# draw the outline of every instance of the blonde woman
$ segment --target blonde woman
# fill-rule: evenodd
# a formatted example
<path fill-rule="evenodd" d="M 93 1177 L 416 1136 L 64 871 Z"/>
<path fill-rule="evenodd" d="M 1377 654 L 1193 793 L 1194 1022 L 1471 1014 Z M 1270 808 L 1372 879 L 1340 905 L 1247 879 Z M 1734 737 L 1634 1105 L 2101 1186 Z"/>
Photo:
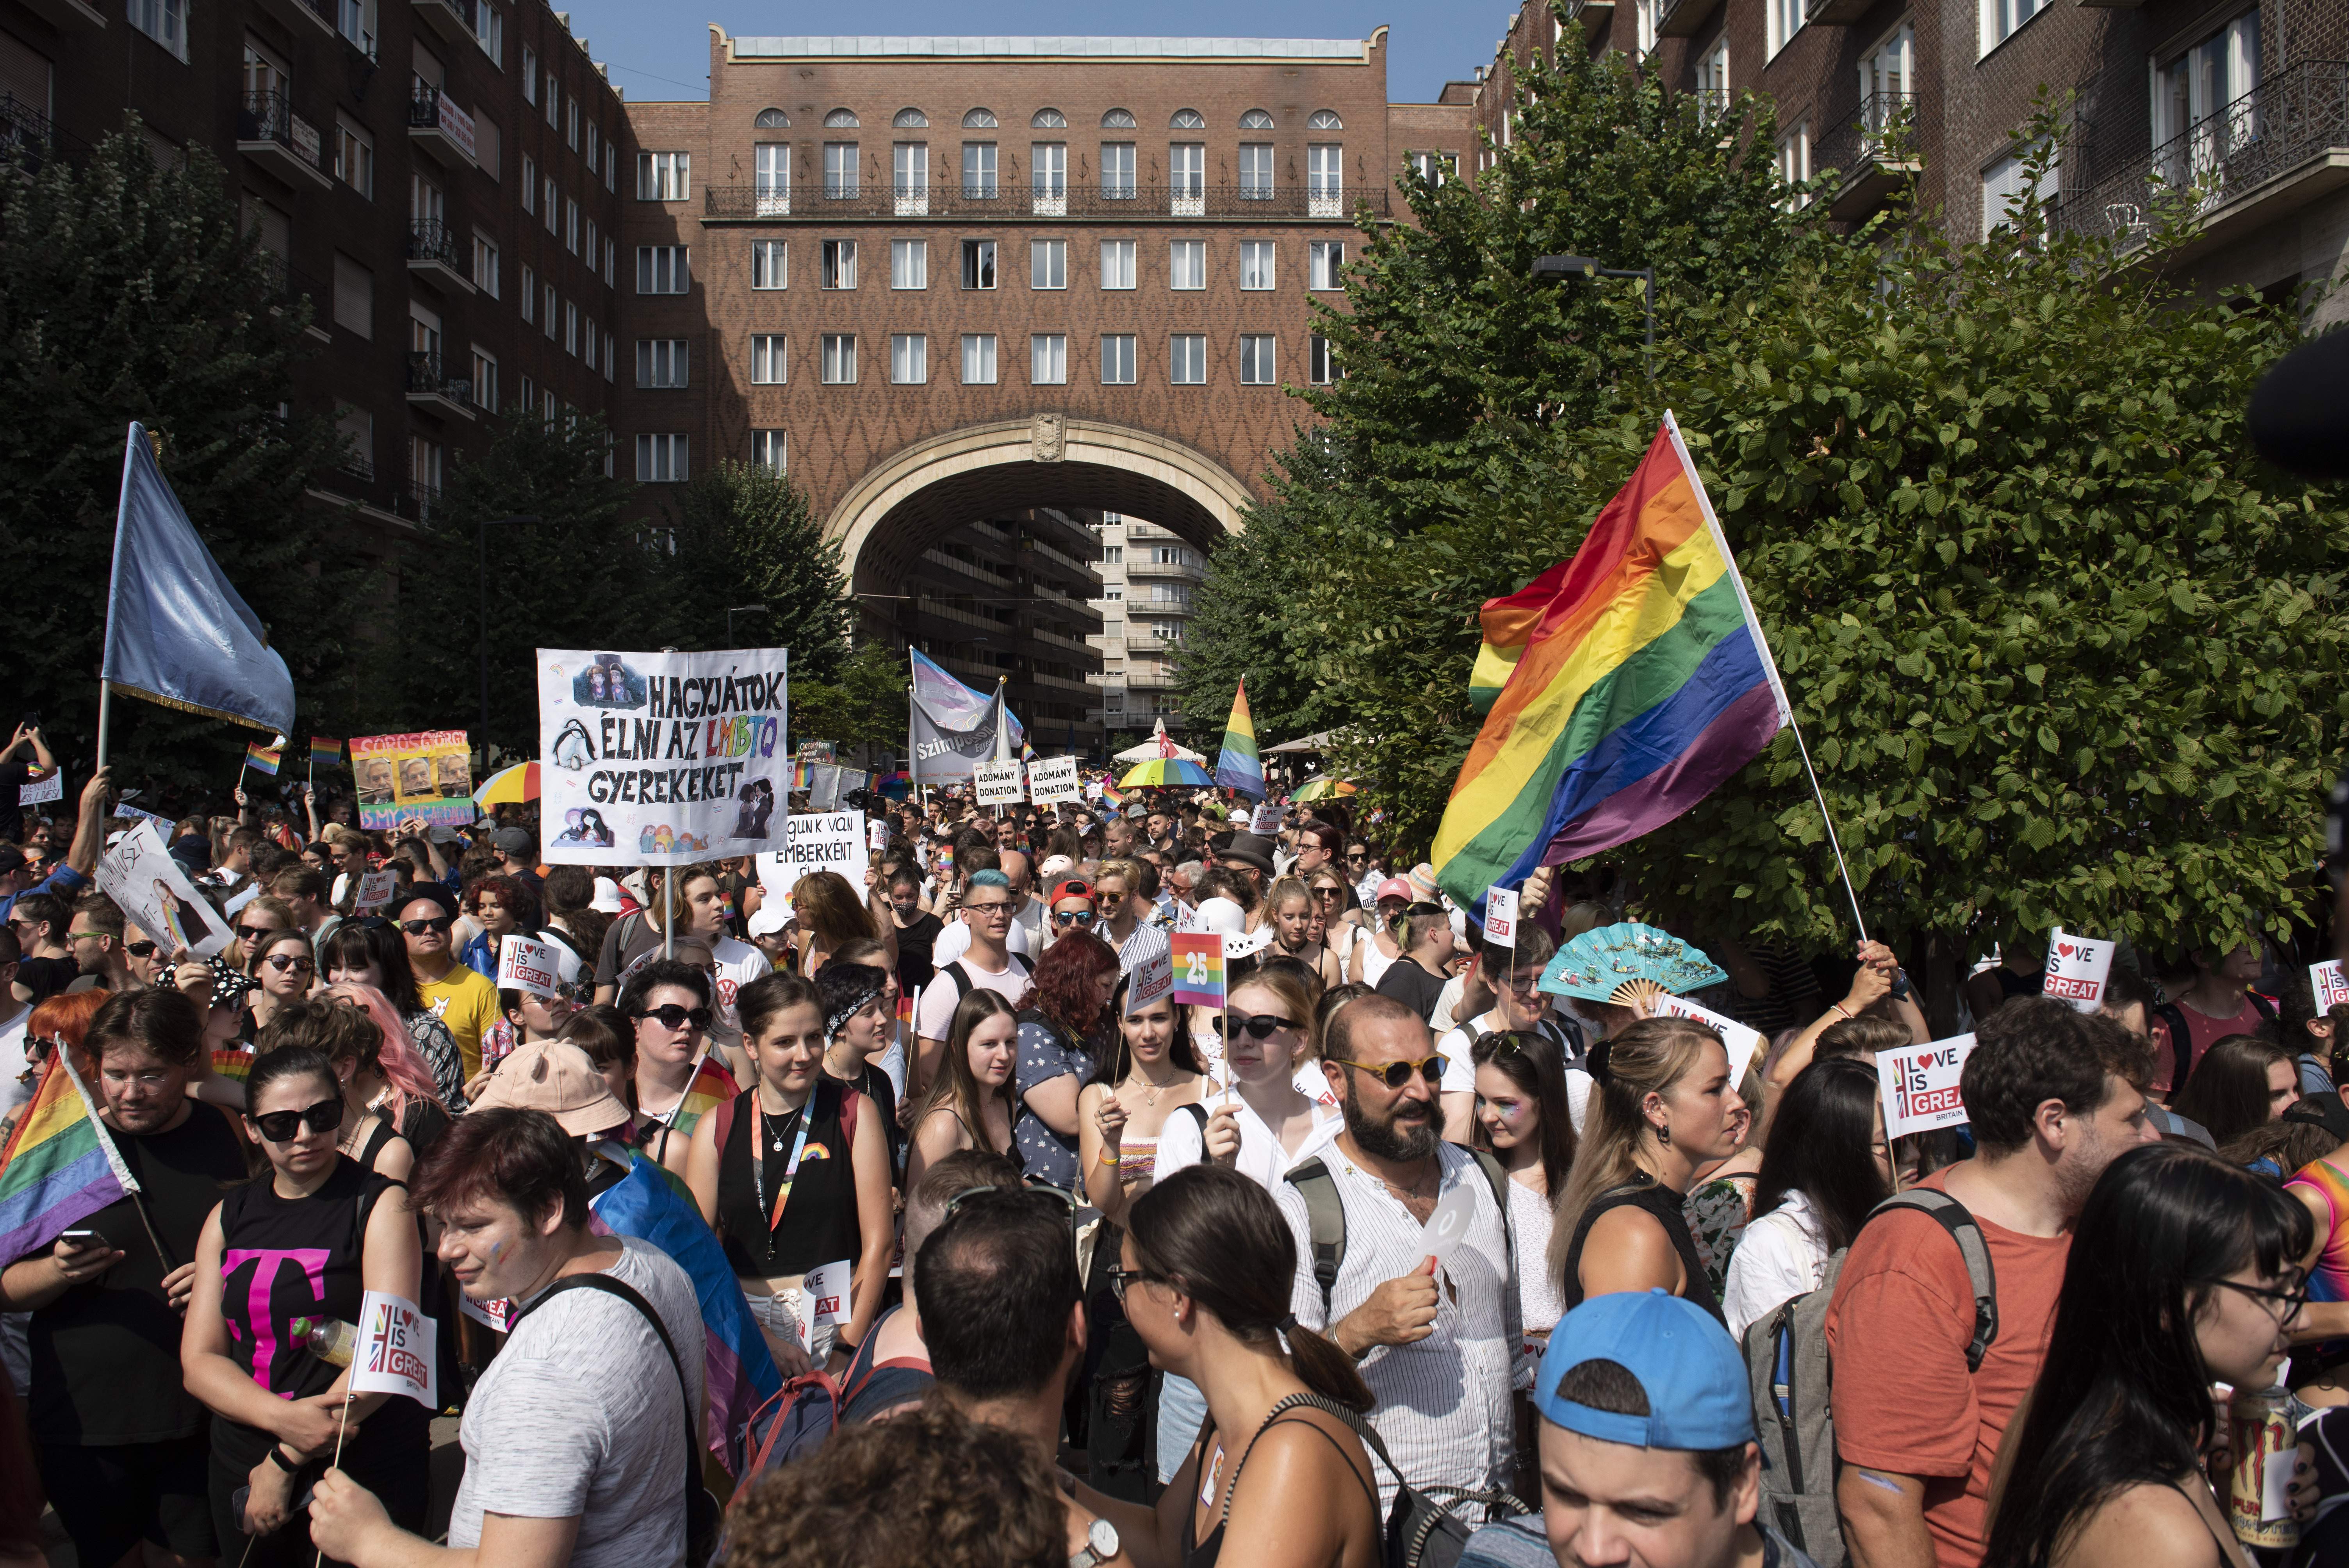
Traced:
<path fill-rule="evenodd" d="M 1312 934 L 1315 911 L 1312 895 L 1304 881 L 1291 876 L 1278 878 L 1268 887 L 1257 916 L 1259 929 L 1268 930 L 1274 937 L 1270 952 L 1295 959 L 1311 968 L 1319 977 L 1323 990 L 1342 982 L 1343 971 L 1324 940 Z"/>

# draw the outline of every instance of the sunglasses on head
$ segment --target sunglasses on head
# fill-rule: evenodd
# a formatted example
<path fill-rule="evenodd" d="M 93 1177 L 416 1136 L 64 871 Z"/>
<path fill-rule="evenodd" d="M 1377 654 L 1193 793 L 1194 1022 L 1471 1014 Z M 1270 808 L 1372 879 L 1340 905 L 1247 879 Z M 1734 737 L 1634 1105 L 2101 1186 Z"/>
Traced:
<path fill-rule="evenodd" d="M 1430 1085 L 1440 1084 L 1447 1061 L 1446 1057 L 1439 1054 L 1416 1061 L 1402 1061 L 1376 1065 L 1333 1057 L 1325 1058 L 1341 1066 L 1363 1071 L 1378 1078 L 1392 1089 L 1401 1089 L 1408 1084 L 1415 1071 Z"/>
<path fill-rule="evenodd" d="M 1224 1019 L 1231 1035 L 1246 1035 L 1257 1040 L 1265 1040 L 1279 1030 L 1298 1028 L 1299 1025 L 1294 1020 L 1276 1015 L 1267 1014 L 1251 1015 L 1226 1009 Z"/>
<path fill-rule="evenodd" d="M 633 1016 L 639 1020 L 651 1019 L 658 1022 L 663 1027 L 671 1031 L 680 1030 L 688 1025 L 695 1029 L 707 1029 L 711 1017 L 711 1009 L 706 1006 L 688 1008 L 676 1004 L 668 1004 L 657 1007 L 638 1009 Z"/>
<path fill-rule="evenodd" d="M 304 1124 L 313 1132 L 330 1132 L 339 1126 L 345 1108 L 339 1098 L 324 1099 L 304 1109 L 288 1109 L 254 1115 L 251 1119 L 267 1141 L 282 1144 L 292 1140 Z"/>
<path fill-rule="evenodd" d="M 411 935 L 419 935 L 433 932 L 448 932 L 453 924 L 453 918 L 446 914 L 419 920 L 406 920 L 398 923 L 401 930 Z"/>

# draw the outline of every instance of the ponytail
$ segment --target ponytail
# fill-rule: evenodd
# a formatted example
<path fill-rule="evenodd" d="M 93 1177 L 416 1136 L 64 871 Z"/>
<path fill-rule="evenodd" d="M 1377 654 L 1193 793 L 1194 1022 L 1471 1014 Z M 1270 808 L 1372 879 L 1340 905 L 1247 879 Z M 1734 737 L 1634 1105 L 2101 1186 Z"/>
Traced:
<path fill-rule="evenodd" d="M 1365 1415 L 1374 1408 L 1377 1400 L 1361 1375 L 1357 1363 L 1328 1337 L 1291 1321 L 1282 1331 L 1293 1370 L 1312 1392 L 1331 1402 Z"/>

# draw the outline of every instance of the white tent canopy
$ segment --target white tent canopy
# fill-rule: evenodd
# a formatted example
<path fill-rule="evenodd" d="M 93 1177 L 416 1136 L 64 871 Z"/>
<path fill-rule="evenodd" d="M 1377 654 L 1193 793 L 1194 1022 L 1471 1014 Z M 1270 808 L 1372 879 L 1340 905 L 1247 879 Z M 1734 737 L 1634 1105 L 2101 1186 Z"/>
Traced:
<path fill-rule="evenodd" d="M 1163 717 L 1155 721 L 1153 739 L 1115 754 L 1115 759 L 1122 762 L 1144 762 L 1166 757 L 1206 766 L 1208 761 L 1202 754 L 1174 745 L 1165 735 L 1164 720 Z"/>
<path fill-rule="evenodd" d="M 1266 754 L 1297 754 L 1327 751 L 1334 738 L 1332 732 L 1323 732 L 1267 748 Z"/>

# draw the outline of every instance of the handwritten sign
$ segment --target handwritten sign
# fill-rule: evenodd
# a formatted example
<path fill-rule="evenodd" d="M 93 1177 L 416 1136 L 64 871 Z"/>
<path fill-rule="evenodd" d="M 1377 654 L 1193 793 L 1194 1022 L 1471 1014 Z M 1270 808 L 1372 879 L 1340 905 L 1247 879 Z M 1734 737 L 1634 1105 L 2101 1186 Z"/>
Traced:
<path fill-rule="evenodd" d="M 1024 798 L 1023 766 L 1016 761 L 975 763 L 973 769 L 975 799 L 981 805 L 1018 803 Z"/>
<path fill-rule="evenodd" d="M 433 1412 L 439 1409 L 435 1360 L 436 1326 L 415 1304 L 389 1292 L 366 1291 L 360 1312 L 358 1345 L 349 1369 L 348 1387 L 352 1393 L 383 1392 L 409 1397 Z"/>
<path fill-rule="evenodd" d="M 2344 975 L 2344 965 L 2338 961 L 2328 961 L 2309 965 L 2315 1011 L 2321 1015 L 2335 1005 L 2349 1003 L 2349 975 Z"/>
<path fill-rule="evenodd" d="M 1763 1043 L 1763 1037 L 1754 1029 L 1684 998 L 1667 993 L 1657 995 L 1651 1006 L 1658 1016 L 1687 1017 L 1707 1025 L 1720 1033 L 1728 1055 L 1731 1088 L 1740 1084 Z"/>
<path fill-rule="evenodd" d="M 1028 768 L 1030 799 L 1038 805 L 1073 801 L 1083 799 L 1083 791 L 1079 780 L 1078 760 L 1074 756 L 1036 759 Z"/>
<path fill-rule="evenodd" d="M 2066 934 L 2059 927 L 2052 934 L 2047 950 L 2043 995 L 2066 1001 L 2077 1011 L 2093 1014 L 2101 1006 L 2116 945 L 2113 942 L 2085 938 Z"/>
<path fill-rule="evenodd" d="M 865 820 L 863 811 L 794 813 L 787 817 L 783 850 L 756 856 L 761 883 L 771 895 L 786 896 L 800 876 L 814 871 L 833 871 L 854 881 L 865 863 Z"/>
<path fill-rule="evenodd" d="M 387 870 L 362 873 L 354 903 L 355 913 L 365 914 L 382 909 L 390 903 L 397 892 L 398 877 L 394 872 Z"/>
<path fill-rule="evenodd" d="M 839 1260 L 810 1271 L 803 1276 L 802 1299 L 797 1315 L 799 1343 L 803 1350 L 812 1350 L 812 1329 L 821 1324 L 844 1322 L 852 1315 L 849 1304 L 852 1278 L 852 1264 L 847 1260 Z"/>
<path fill-rule="evenodd" d="M 1171 993 L 1174 982 L 1174 962 L 1171 949 L 1152 954 L 1134 969 L 1129 985 L 1126 1012 L 1129 1016 L 1140 1014 Z"/>
<path fill-rule="evenodd" d="M 226 947 L 231 938 L 225 922 L 192 886 L 180 867 L 169 855 L 155 819 L 139 820 L 98 862 L 95 872 L 101 890 L 121 908 L 126 917 L 172 953 L 183 948 L 199 959 L 212 956 Z"/>
<path fill-rule="evenodd" d="M 1888 1140 L 1964 1123 L 1969 1119 L 1960 1089 L 1962 1066 L 1974 1047 L 1975 1036 L 1969 1034 L 1878 1054 L 1877 1062 Z"/>
<path fill-rule="evenodd" d="M 61 801 L 63 797 L 63 774 L 61 769 L 43 780 L 20 786 L 19 805 L 24 806 Z"/>
<path fill-rule="evenodd" d="M 1487 890 L 1483 935 L 1487 944 L 1515 949 L 1520 895 L 1517 891 L 1495 885 Z"/>

